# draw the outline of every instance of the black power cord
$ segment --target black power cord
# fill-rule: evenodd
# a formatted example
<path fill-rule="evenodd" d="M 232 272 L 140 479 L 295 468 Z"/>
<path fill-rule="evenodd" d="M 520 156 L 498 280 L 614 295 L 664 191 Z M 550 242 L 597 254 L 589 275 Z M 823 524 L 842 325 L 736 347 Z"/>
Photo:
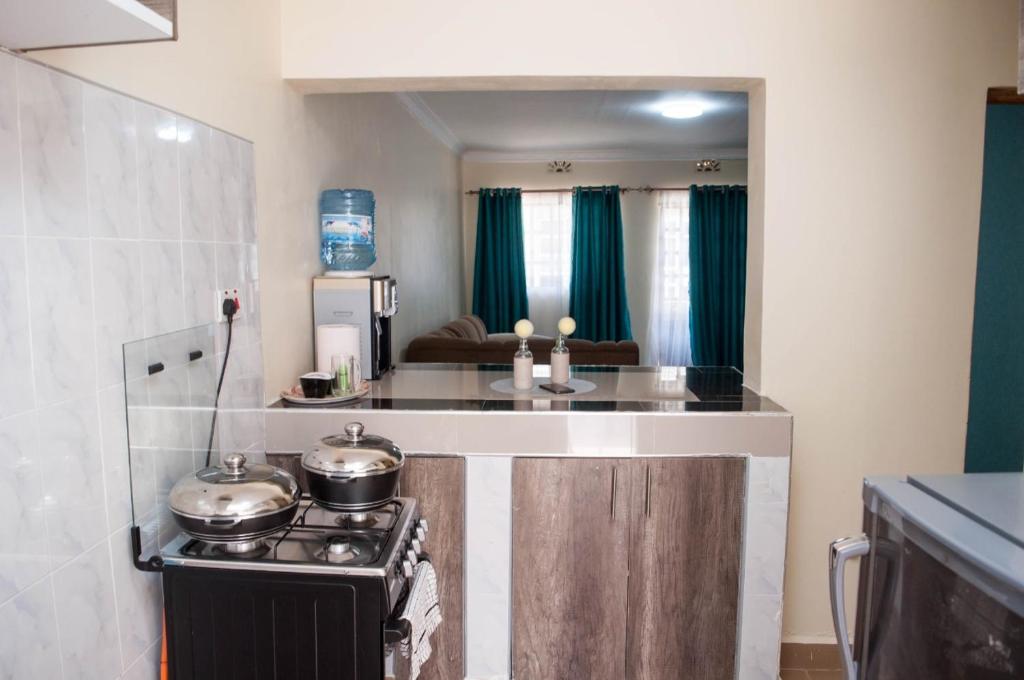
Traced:
<path fill-rule="evenodd" d="M 218 380 L 216 391 L 205 463 L 204 467 L 209 467 L 217 419 L 219 400 L 222 388 L 231 347 L 232 339 L 233 319 L 238 309 L 237 300 L 225 298 L 222 304 L 222 312 L 227 318 L 228 327 L 225 353 Z"/>

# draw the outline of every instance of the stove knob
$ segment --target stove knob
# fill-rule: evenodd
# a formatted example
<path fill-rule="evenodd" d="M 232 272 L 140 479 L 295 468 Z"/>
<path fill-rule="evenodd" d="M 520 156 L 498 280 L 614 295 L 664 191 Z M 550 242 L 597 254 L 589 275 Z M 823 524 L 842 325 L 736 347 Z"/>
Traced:
<path fill-rule="evenodd" d="M 401 563 L 401 572 L 405 578 L 412 578 L 414 571 L 413 564 L 407 559 L 403 559 Z"/>
<path fill-rule="evenodd" d="M 413 567 L 418 563 L 418 559 L 417 554 L 414 550 L 408 549 L 406 553 L 406 559 Z"/>
<path fill-rule="evenodd" d="M 418 555 L 422 554 L 423 552 L 422 546 L 421 542 L 417 539 L 413 539 L 410 544 L 413 551 Z"/>
<path fill-rule="evenodd" d="M 422 527 L 417 526 L 415 530 L 415 536 L 421 543 L 426 541 L 426 530 Z"/>

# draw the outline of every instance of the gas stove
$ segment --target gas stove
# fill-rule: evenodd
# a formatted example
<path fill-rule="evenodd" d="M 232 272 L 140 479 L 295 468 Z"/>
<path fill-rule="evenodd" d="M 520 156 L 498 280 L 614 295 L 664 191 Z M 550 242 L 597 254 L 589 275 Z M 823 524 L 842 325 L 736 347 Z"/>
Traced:
<path fill-rule="evenodd" d="M 429 558 L 423 550 L 428 528 L 414 498 L 397 498 L 381 508 L 356 515 L 328 511 L 305 499 L 291 525 L 261 540 L 244 543 L 212 543 L 181 534 L 161 548 L 171 677 L 237 678 L 242 677 L 297 678 L 327 677 L 356 680 L 384 678 L 385 645 L 403 639 L 409 632 L 398 617 L 404 599 L 411 586 L 416 562 Z M 228 643 L 209 648 L 205 641 L 216 639 Z M 274 649 L 273 657 L 261 658 L 264 649 Z"/>

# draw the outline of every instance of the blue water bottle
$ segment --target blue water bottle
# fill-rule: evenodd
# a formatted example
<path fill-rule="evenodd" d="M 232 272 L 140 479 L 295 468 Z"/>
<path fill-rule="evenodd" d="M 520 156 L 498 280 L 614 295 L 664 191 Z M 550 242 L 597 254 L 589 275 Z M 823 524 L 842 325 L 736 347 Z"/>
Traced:
<path fill-rule="evenodd" d="M 321 259 L 328 269 L 341 271 L 350 270 L 367 270 L 375 261 L 374 219 L 375 203 L 372 191 L 359 189 L 332 189 L 323 191 L 320 198 L 321 236 Z"/>

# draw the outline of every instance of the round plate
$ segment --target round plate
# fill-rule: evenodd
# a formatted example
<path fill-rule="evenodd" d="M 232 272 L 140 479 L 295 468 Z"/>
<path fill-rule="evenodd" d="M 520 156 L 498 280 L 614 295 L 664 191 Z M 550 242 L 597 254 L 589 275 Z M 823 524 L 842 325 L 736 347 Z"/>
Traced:
<path fill-rule="evenodd" d="M 349 394 L 338 396 L 329 396 L 322 398 L 307 398 L 303 394 L 300 386 L 296 386 L 289 390 L 281 391 L 280 396 L 284 401 L 292 404 L 306 406 L 326 406 L 339 404 L 351 401 L 362 397 L 369 393 L 370 389 L 369 383 L 364 380 L 360 385 L 358 389 Z"/>

